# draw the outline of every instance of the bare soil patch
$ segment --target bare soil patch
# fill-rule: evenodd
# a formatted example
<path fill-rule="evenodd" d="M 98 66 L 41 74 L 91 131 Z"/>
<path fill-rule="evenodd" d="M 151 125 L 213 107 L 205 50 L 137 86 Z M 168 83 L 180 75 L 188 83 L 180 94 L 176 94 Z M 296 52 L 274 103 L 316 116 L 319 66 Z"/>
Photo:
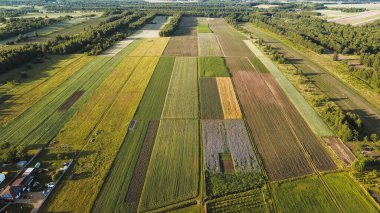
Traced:
<path fill-rule="evenodd" d="M 151 155 L 154 145 L 154 143 L 158 128 L 159 124 L 159 121 L 150 121 L 149 124 L 140 153 L 138 159 L 130 184 L 126 197 L 126 201 L 127 205 L 131 207 L 137 211 L 138 206 L 140 198 L 144 184 L 144 182 L 148 167 Z"/>
<path fill-rule="evenodd" d="M 163 54 L 163 56 L 198 56 L 198 44 L 197 37 L 195 36 L 177 36 L 175 37 L 171 37 L 167 45 Z"/>
<path fill-rule="evenodd" d="M 60 106 L 58 110 L 62 112 L 66 111 L 67 110 L 73 105 L 74 105 L 77 100 L 83 95 L 85 91 L 80 91 L 82 90 L 74 92 L 61 106 Z"/>
<path fill-rule="evenodd" d="M 333 137 L 324 137 L 323 139 L 327 144 L 330 149 L 336 154 L 343 164 L 348 165 L 350 165 L 356 158 L 354 154 L 351 151 L 339 138 Z"/>

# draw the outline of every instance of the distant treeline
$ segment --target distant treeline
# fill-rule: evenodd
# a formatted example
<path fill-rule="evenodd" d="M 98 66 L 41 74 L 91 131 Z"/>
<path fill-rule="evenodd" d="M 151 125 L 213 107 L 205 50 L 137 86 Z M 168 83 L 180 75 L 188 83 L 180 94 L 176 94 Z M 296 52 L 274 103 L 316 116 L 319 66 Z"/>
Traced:
<path fill-rule="evenodd" d="M 177 13 L 175 14 L 174 14 L 168 23 L 160 30 L 159 35 L 163 37 L 167 36 L 171 36 L 175 31 L 176 30 L 181 19 L 182 15 L 181 13 Z"/>
<path fill-rule="evenodd" d="M 148 13 L 136 12 L 121 19 L 113 22 L 105 23 L 104 22 L 95 27 L 87 29 L 81 33 L 71 36 L 59 36 L 45 44 L 28 44 L 22 47 L 0 51 L 0 73 L 6 72 L 11 69 L 36 59 L 47 53 L 54 54 L 67 54 L 79 52 L 84 52 L 90 55 L 97 55 L 117 41 L 122 39 L 129 35 L 135 30 L 141 27 L 146 23 L 150 21 L 155 17 L 156 13 Z"/>
<path fill-rule="evenodd" d="M 348 13 L 354 13 L 367 11 L 367 9 L 365 8 L 344 8 L 338 7 L 340 8 L 328 8 L 329 10 L 333 10 L 340 11 Z"/>
<path fill-rule="evenodd" d="M 67 16 L 63 17 L 60 17 L 56 19 L 50 18 L 40 18 L 42 17 L 36 18 L 11 18 L 2 23 L 6 25 L 5 26 L 0 28 L 0 40 L 5 39 L 6 39 L 30 32 L 53 24 L 56 23 L 60 22 L 69 18 L 71 18 Z"/>

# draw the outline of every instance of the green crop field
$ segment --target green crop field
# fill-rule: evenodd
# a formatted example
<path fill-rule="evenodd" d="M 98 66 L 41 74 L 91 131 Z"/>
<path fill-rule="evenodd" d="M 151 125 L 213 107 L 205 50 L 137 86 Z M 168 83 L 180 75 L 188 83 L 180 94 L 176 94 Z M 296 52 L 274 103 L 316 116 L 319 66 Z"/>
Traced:
<path fill-rule="evenodd" d="M 200 87 L 201 116 L 202 119 L 223 119 L 224 116 L 219 95 L 217 83 L 215 78 L 200 78 L 199 81 Z"/>
<path fill-rule="evenodd" d="M 224 58 L 220 57 L 199 57 L 198 60 L 198 66 L 199 72 L 201 77 L 229 77 L 230 75 L 225 63 Z"/>
<path fill-rule="evenodd" d="M 197 120 L 163 120 L 160 124 L 156 139 L 146 178 L 140 203 L 140 211 L 150 210 L 183 201 L 191 199 L 197 196 L 199 192 L 198 186 L 199 182 L 199 173 L 200 169 L 199 160 L 200 151 L 199 136 L 199 124 Z"/>
<path fill-rule="evenodd" d="M 164 109 L 162 114 L 162 118 L 198 118 L 198 95 L 197 72 L 197 59 L 194 57 L 177 57 L 175 61 L 173 71 L 168 90 L 168 92 L 166 97 Z"/>
<path fill-rule="evenodd" d="M 257 57 L 253 57 L 249 59 L 250 61 L 253 65 L 256 70 L 256 71 L 264 73 L 269 73 L 268 69 L 265 66 Z"/>
<path fill-rule="evenodd" d="M 277 183 L 272 184 L 272 188 L 275 200 L 278 206 L 279 212 L 338 212 L 338 210 L 322 183 L 315 175 L 307 177 L 277 184 Z"/>
<path fill-rule="evenodd" d="M 343 173 L 330 173 L 322 176 L 323 179 L 328 185 L 339 202 L 345 213 L 346 212 L 353 212 L 351 213 L 360 212 L 378 212 L 378 209 L 374 205 L 368 198 L 368 195 L 361 189 L 359 187 L 350 177 Z"/>

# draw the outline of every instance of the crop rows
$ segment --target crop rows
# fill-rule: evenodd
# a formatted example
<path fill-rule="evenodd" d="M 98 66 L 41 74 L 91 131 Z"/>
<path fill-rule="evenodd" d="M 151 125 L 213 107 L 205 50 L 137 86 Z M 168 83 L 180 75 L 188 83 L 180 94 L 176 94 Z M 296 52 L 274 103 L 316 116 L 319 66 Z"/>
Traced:
<path fill-rule="evenodd" d="M 252 65 L 247 57 L 226 57 L 226 63 L 232 75 L 236 72 L 239 71 L 256 71 L 254 67 Z"/>
<path fill-rule="evenodd" d="M 216 37 L 213 33 L 202 33 L 198 34 L 198 44 L 199 56 L 223 56 L 223 54 L 219 46 L 219 44 Z"/>
<path fill-rule="evenodd" d="M 140 45 L 129 54 L 129 56 L 161 56 L 169 40 L 169 38 L 165 37 L 163 38 L 149 38 L 141 40 L 143 41 L 141 45 Z"/>
<path fill-rule="evenodd" d="M 235 92 L 230 78 L 226 77 L 227 78 L 217 78 L 217 84 L 221 102 L 222 107 L 225 119 L 237 119 L 242 118 L 242 115 L 239 104 L 237 100 Z"/>
<path fill-rule="evenodd" d="M 177 57 L 175 60 L 173 71 L 168 90 L 162 115 L 162 118 L 198 118 L 198 96 L 197 73 L 197 59 L 193 57 Z"/>
<path fill-rule="evenodd" d="M 252 72 L 236 72 L 233 79 L 236 87 L 237 92 L 249 125 L 253 133 L 254 141 L 263 160 L 264 165 L 270 180 L 277 180 L 304 175 L 312 173 L 312 169 L 308 163 L 306 158 L 291 130 L 287 124 L 288 123 L 283 113 L 283 110 L 277 102 L 269 88 L 266 86 L 265 81 L 261 78 L 261 74 Z"/>
<path fill-rule="evenodd" d="M 145 137 L 147 128 L 150 136 L 155 135 L 152 131 L 156 122 L 154 122 L 148 126 L 149 120 L 154 119 L 159 119 L 161 115 L 167 90 L 171 75 L 174 62 L 174 58 L 166 57 L 161 57 L 159 62 L 152 77 L 141 101 L 138 109 L 134 118 L 138 121 L 136 127 L 133 131 L 128 131 L 126 138 L 121 146 L 113 165 L 92 209 L 94 211 L 107 211 L 111 212 L 117 209 L 121 211 L 136 211 L 136 201 L 138 203 L 140 196 L 134 193 L 141 193 L 142 188 L 137 187 L 136 183 L 130 183 L 133 176 L 141 174 L 147 171 L 151 152 L 149 149 L 153 148 L 154 141 L 150 144 L 143 141 Z M 141 164 L 140 159 L 149 160 L 144 164 L 139 166 L 135 163 Z M 145 178 L 141 177 L 137 184 L 144 183 Z M 130 190 L 134 196 L 125 198 Z M 114 187 L 121 190 L 115 191 Z M 125 202 L 129 203 L 126 207 Z"/>
<path fill-rule="evenodd" d="M 187 200 L 193 198 L 198 195 L 199 171 L 199 141 L 198 120 L 162 120 L 160 124 L 146 178 L 140 203 L 140 211 L 146 211 Z"/>
<path fill-rule="evenodd" d="M 79 174 L 88 174 L 88 177 L 77 180 L 70 180 L 67 178 L 63 180 L 63 185 L 58 192 L 56 192 L 49 203 L 48 210 L 53 211 L 72 209 L 82 209 L 87 212 L 91 207 L 111 165 L 123 141 L 128 129 L 129 124 L 135 113 L 158 61 L 158 57 L 143 57 L 136 67 L 126 83 L 121 89 L 113 101 L 111 105 L 106 108 L 100 109 L 103 113 L 96 119 L 97 123 L 91 127 L 91 131 L 85 133 L 91 135 L 87 142 L 78 155 L 77 162 L 72 169 L 72 173 Z M 92 109 L 97 110 L 93 106 L 87 105 L 88 108 L 83 108 L 83 113 L 88 113 Z M 75 128 L 78 126 L 71 126 L 68 123 L 67 129 Z M 82 206 L 85 200 L 86 205 Z M 70 202 L 70 206 L 66 205 Z"/>
<path fill-rule="evenodd" d="M 215 78 L 200 78 L 199 83 L 200 83 L 201 107 L 201 118 L 204 119 L 223 119 L 224 116 L 221 104 L 220 97 L 218 90 L 218 87 Z"/>

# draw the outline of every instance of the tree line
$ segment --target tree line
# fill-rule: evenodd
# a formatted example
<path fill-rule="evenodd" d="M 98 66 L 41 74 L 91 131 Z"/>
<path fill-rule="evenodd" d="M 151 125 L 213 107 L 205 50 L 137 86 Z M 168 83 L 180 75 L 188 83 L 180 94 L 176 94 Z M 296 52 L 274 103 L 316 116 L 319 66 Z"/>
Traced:
<path fill-rule="evenodd" d="M 168 23 L 160 30 L 159 35 L 162 37 L 170 36 L 174 33 L 178 26 L 181 19 L 182 15 L 181 13 L 177 13 L 173 15 Z"/>
<path fill-rule="evenodd" d="M 142 27 L 146 23 L 152 20 L 156 14 L 152 13 L 136 12 L 119 20 L 107 23 L 102 22 L 98 26 L 89 28 L 78 34 L 70 36 L 58 36 L 44 44 L 27 44 L 22 47 L 18 48 L 0 50 L 0 73 L 6 72 L 13 68 L 17 67 L 26 63 L 34 60 L 46 54 L 67 54 L 79 52 L 83 52 L 89 55 L 96 55 L 108 48 L 115 42 L 127 37 L 129 35 L 135 30 Z"/>

